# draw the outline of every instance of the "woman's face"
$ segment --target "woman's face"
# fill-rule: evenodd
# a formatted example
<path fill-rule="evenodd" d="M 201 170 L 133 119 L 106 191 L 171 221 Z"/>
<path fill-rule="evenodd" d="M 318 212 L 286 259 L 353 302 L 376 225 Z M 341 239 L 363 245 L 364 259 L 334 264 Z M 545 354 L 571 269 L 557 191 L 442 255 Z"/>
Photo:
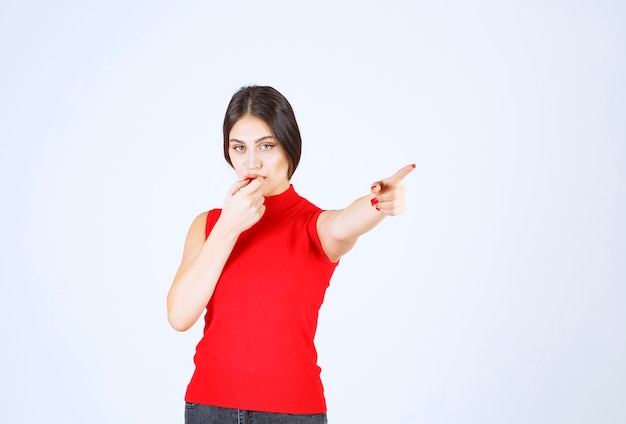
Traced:
<path fill-rule="evenodd" d="M 246 115 L 235 122 L 229 134 L 229 157 L 239 179 L 263 177 L 263 196 L 270 196 L 280 194 L 289 188 L 288 172 L 289 164 L 287 156 L 284 150 L 273 137 L 272 133 L 264 121 L 250 115 Z"/>

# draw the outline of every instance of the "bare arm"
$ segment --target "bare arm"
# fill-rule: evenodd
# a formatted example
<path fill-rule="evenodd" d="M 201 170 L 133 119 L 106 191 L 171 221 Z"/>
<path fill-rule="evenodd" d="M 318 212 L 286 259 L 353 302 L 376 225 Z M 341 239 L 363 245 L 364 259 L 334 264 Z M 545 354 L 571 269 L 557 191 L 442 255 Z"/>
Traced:
<path fill-rule="evenodd" d="M 405 189 L 401 182 L 414 169 L 416 165 L 407 165 L 390 177 L 373 184 L 369 195 L 359 198 L 344 209 L 324 211 L 318 219 L 317 228 L 323 249 L 330 260 L 334 262 L 338 260 L 354 246 L 359 237 L 369 231 L 381 222 L 385 217 L 398 215 L 404 211 L 405 203 Z"/>
<path fill-rule="evenodd" d="M 200 214 L 192 223 L 187 236 L 181 262 L 167 297 L 168 321 L 173 328 L 179 331 L 186 331 L 195 323 L 210 300 L 218 280 L 240 234 L 258 221 L 265 211 L 261 187 L 261 180 L 257 181 L 238 181 L 227 195 L 221 215 L 207 239 L 205 241 L 205 228 L 207 213 Z"/>

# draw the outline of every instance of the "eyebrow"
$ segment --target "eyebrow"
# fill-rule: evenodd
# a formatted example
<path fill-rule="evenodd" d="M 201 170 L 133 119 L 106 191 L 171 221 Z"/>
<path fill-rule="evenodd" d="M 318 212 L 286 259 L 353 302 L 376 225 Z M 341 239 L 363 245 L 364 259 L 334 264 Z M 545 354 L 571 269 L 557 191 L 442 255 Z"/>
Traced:
<path fill-rule="evenodd" d="M 271 135 L 266 135 L 254 141 L 254 144 L 257 144 L 264 141 L 275 138 Z M 229 140 L 229 143 L 240 143 L 245 144 L 245 142 L 234 138 Z"/>

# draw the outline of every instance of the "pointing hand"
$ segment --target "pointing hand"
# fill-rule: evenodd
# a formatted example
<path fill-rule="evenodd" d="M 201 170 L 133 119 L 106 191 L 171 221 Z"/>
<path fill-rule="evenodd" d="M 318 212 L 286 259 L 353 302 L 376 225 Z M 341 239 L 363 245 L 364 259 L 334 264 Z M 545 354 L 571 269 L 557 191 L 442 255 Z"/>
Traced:
<path fill-rule="evenodd" d="M 412 164 L 404 167 L 399 170 L 392 176 L 376 182 L 372 184 L 371 188 L 370 199 L 372 206 L 382 213 L 389 216 L 393 216 L 401 214 L 405 208 L 405 188 L 402 184 L 402 180 L 415 169 L 416 165 Z"/>

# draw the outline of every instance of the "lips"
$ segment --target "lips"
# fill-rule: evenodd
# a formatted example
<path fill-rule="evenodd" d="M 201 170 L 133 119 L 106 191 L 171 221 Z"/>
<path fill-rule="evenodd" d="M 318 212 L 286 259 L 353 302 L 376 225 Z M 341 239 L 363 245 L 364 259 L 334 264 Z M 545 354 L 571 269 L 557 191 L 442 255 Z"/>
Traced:
<path fill-rule="evenodd" d="M 255 174 L 251 174 L 247 175 L 244 179 L 244 180 L 249 181 L 251 181 L 259 177 L 259 175 Z"/>

